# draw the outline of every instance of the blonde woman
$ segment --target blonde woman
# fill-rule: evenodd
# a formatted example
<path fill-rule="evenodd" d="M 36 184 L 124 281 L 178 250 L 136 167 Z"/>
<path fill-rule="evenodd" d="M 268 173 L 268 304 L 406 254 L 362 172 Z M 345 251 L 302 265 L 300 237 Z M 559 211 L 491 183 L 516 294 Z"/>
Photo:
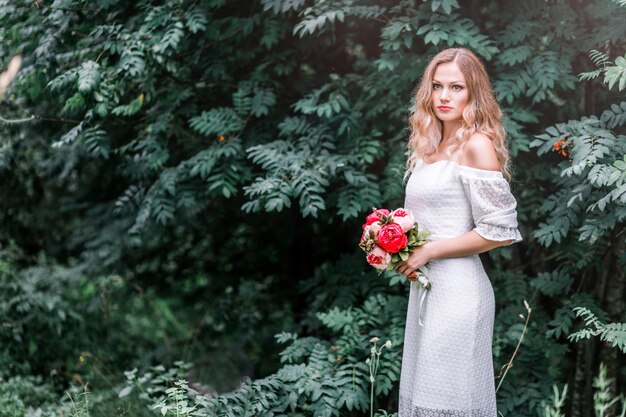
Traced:
<path fill-rule="evenodd" d="M 461 48 L 451 48 L 439 53 L 428 63 L 415 95 L 415 111 L 410 118 L 411 133 L 408 145 L 406 196 L 405 207 L 412 210 L 420 227 L 433 233 L 428 241 L 395 269 L 412 281 L 407 316 L 399 398 L 399 417 L 435 416 L 440 417 L 497 417 L 492 346 L 495 301 L 492 287 L 478 254 L 522 240 L 517 221 L 516 202 L 510 191 L 509 155 L 505 143 L 506 135 L 501 123 L 501 111 L 496 101 L 484 66 L 471 51 Z M 427 263 L 432 287 L 421 309 L 421 326 L 418 321 L 418 287 L 415 270 Z"/>

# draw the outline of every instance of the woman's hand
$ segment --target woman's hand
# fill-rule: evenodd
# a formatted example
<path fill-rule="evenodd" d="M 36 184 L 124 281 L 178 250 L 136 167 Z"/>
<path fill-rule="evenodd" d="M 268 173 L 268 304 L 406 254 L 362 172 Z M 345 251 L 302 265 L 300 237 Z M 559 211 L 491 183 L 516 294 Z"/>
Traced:
<path fill-rule="evenodd" d="M 432 242 L 428 242 L 423 245 L 417 247 L 407 260 L 396 265 L 394 269 L 400 273 L 406 276 L 408 280 L 413 281 L 417 280 L 417 275 L 416 270 L 424 265 L 434 258 L 432 248 Z"/>

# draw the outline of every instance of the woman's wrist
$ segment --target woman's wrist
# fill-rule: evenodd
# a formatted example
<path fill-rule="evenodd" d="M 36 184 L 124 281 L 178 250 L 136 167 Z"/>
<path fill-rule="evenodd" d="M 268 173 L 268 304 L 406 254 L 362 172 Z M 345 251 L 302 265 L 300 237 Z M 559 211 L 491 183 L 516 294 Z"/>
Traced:
<path fill-rule="evenodd" d="M 424 244 L 423 247 L 426 253 L 428 261 L 430 261 L 439 258 L 439 254 L 437 241 L 431 241 Z"/>

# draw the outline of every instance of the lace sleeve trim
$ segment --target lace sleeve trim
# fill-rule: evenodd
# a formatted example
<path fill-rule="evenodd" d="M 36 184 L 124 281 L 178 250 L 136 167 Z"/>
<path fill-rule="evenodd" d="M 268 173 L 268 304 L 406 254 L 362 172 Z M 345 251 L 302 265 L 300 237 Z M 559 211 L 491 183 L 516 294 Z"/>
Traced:
<path fill-rule="evenodd" d="M 517 203 L 510 190 L 510 186 L 499 171 L 489 171 L 459 166 L 461 180 L 472 205 L 472 214 L 474 218 L 475 231 L 486 239 L 499 242 L 511 240 L 510 244 L 522 241 L 523 239 L 518 229 L 517 214 Z"/>
<path fill-rule="evenodd" d="M 513 240 L 509 243 L 506 245 L 522 241 L 523 239 L 519 230 L 515 227 L 508 227 L 498 226 L 486 224 L 478 224 L 474 229 L 479 235 L 488 240 L 501 242 L 502 241 Z"/>

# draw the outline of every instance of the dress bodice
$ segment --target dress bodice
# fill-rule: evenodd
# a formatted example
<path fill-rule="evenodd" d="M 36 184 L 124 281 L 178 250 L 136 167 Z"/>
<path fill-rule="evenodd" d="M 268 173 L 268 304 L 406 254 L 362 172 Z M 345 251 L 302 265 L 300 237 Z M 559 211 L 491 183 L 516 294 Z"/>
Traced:
<path fill-rule="evenodd" d="M 512 243 L 521 241 L 522 237 L 518 229 L 516 206 L 516 201 L 510 190 L 509 184 L 500 172 L 478 169 L 458 164 L 454 161 L 442 160 L 428 164 L 419 159 L 410 176 L 406 186 L 405 208 L 412 211 L 420 229 L 430 231 L 432 240 L 455 237 L 474 230 L 486 239 L 498 241 L 512 240 Z"/>

